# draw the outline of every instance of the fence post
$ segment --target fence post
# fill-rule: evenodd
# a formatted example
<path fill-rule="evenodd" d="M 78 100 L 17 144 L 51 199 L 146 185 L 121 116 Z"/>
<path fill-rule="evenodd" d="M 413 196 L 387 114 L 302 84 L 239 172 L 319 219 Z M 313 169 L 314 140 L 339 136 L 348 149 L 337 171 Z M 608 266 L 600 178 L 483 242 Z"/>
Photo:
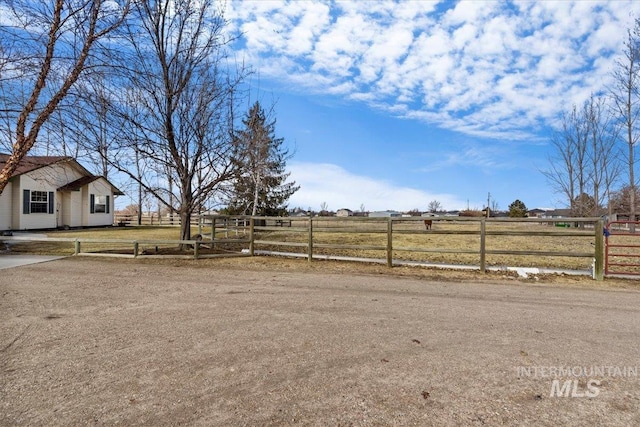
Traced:
<path fill-rule="evenodd" d="M 200 241 L 197 241 L 196 239 L 194 246 L 194 259 L 198 259 L 199 257 Z"/>
<path fill-rule="evenodd" d="M 211 248 L 213 249 L 215 248 L 215 244 L 214 242 L 216 234 L 216 225 L 217 219 L 216 217 L 212 217 L 211 220 Z"/>
<path fill-rule="evenodd" d="M 597 281 L 604 281 L 604 221 L 601 217 L 595 224 L 595 251 L 594 274 L 594 279 Z"/>
<path fill-rule="evenodd" d="M 311 262 L 313 257 L 313 224 L 312 226 L 313 217 L 309 216 L 308 237 L 308 261 Z"/>
<path fill-rule="evenodd" d="M 480 269 L 481 273 L 486 273 L 486 218 L 482 216 L 480 226 Z"/>
<path fill-rule="evenodd" d="M 254 217 L 252 216 L 249 221 L 249 241 L 250 239 L 249 246 L 249 252 L 250 256 L 254 256 Z"/>
<path fill-rule="evenodd" d="M 387 225 L 387 247 L 386 251 L 387 259 L 387 267 L 391 268 L 393 264 L 392 263 L 393 250 L 392 239 L 392 232 L 393 226 L 392 219 L 393 218 L 389 217 Z"/>
<path fill-rule="evenodd" d="M 75 240 L 74 249 L 74 255 L 78 255 L 80 253 L 81 249 L 81 244 L 79 240 L 77 239 Z"/>
<path fill-rule="evenodd" d="M 136 241 L 134 241 L 134 250 L 133 252 L 134 258 L 138 257 L 139 253 L 139 243 Z"/>

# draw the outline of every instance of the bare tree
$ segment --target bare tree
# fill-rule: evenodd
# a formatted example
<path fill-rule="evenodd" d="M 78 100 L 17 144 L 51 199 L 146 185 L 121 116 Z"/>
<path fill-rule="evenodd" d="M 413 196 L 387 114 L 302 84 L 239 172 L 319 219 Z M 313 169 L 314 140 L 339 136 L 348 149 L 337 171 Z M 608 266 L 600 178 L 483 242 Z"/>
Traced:
<path fill-rule="evenodd" d="M 549 169 L 541 171 L 556 192 L 565 196 L 571 208 L 573 209 L 573 202 L 575 198 L 577 177 L 577 156 L 576 141 L 573 124 L 576 110 L 575 105 L 571 114 L 563 113 L 562 120 L 562 130 L 554 133 L 551 138 L 552 152 L 548 157 L 549 165 Z"/>
<path fill-rule="evenodd" d="M 595 216 L 600 215 L 602 206 L 608 205 L 610 214 L 610 201 L 614 185 L 620 177 L 621 167 L 619 152 L 616 145 L 618 136 L 619 128 L 614 122 L 610 109 L 606 104 L 606 99 L 592 94 L 583 107 L 583 118 L 587 124 L 589 149 L 588 153 L 589 165 L 589 180 L 592 190 L 590 194 L 592 201 L 592 212 L 587 213 Z"/>
<path fill-rule="evenodd" d="M 616 62 L 613 74 L 614 83 L 610 91 L 614 111 L 620 121 L 623 129 L 620 136 L 626 147 L 625 157 L 628 174 L 629 217 L 632 221 L 636 219 L 636 204 L 635 157 L 635 147 L 640 137 L 640 133 L 638 129 L 638 119 L 640 115 L 640 25 L 640 19 L 636 19 L 633 30 L 628 30 L 623 50 L 623 57 Z"/>
<path fill-rule="evenodd" d="M 324 215 L 328 215 L 328 203 L 326 202 L 322 202 L 320 205 L 320 212 L 321 216 Z"/>
<path fill-rule="evenodd" d="M 244 67 L 228 72 L 224 49 L 226 42 L 223 38 L 224 21 L 222 11 L 214 9 L 218 3 L 213 0 L 197 0 L 167 1 L 141 0 L 134 3 L 132 23 L 127 28 L 119 79 L 130 88 L 127 94 L 129 102 L 117 101 L 112 104 L 119 108 L 119 114 L 126 124 L 127 134 L 123 135 L 121 150 L 130 156 L 109 157 L 110 164 L 133 180 L 165 206 L 171 214 L 177 213 L 181 220 L 180 239 L 190 240 L 190 223 L 192 215 L 208 203 L 234 176 L 232 159 L 235 153 L 232 141 L 233 107 L 234 94 L 246 73 Z M 138 153 L 155 173 L 143 175 L 131 161 L 134 152 Z"/>
<path fill-rule="evenodd" d="M 569 113 L 563 113 L 562 130 L 554 134 L 551 141 L 554 151 L 549 158 L 550 168 L 542 172 L 557 191 L 565 196 L 574 216 L 591 216 L 599 214 L 606 198 L 610 197 L 613 186 L 619 175 L 619 160 L 615 147 L 617 131 L 603 97 L 592 95 L 579 110 L 575 105 Z"/>
<path fill-rule="evenodd" d="M 105 0 L 56 0 L 52 2 L 36 2 L 29 0 L 14 0 L 2 8 L 3 19 L 11 24 L 0 27 L 2 77 L 0 77 L 0 87 L 2 123 L 8 126 L 1 132 L 8 137 L 12 152 L 0 174 L 0 194 L 20 162 L 33 147 L 43 126 L 66 96 L 90 62 L 90 57 L 101 39 L 105 37 L 121 24 L 128 11 L 128 3 L 124 1 L 124 6 L 117 6 L 116 2 Z M 22 88 L 32 88 L 25 93 Z"/>
<path fill-rule="evenodd" d="M 429 202 L 428 207 L 428 211 L 432 213 L 435 213 L 441 210 L 443 208 L 442 207 L 441 203 L 437 200 L 433 200 Z"/>

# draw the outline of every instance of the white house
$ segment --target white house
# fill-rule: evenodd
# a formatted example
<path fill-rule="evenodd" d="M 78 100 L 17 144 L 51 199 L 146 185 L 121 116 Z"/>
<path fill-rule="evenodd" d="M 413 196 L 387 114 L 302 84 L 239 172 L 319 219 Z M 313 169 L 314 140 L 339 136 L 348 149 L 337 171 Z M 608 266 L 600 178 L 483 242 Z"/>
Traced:
<path fill-rule="evenodd" d="M 25 156 L 0 196 L 0 230 L 17 230 L 48 229 L 66 226 L 75 227 L 105 226 L 113 224 L 114 196 L 124 194 L 105 178 L 92 174 L 71 157 L 55 156 Z M 0 170 L 10 155 L 0 153 Z"/>
<path fill-rule="evenodd" d="M 377 211 L 371 212 L 369 213 L 369 217 L 401 217 L 402 215 L 401 213 L 393 210 L 387 210 L 385 211 Z"/>

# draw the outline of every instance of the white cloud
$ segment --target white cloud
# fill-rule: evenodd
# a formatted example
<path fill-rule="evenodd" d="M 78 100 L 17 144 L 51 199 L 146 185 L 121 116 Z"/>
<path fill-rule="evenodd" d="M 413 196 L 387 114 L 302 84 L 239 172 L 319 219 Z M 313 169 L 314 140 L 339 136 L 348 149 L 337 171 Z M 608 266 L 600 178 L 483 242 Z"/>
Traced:
<path fill-rule="evenodd" d="M 321 203 L 327 203 L 329 209 L 335 211 L 342 208 L 347 208 L 358 211 L 363 204 L 368 211 L 390 209 L 402 211 L 407 211 L 416 208 L 426 211 L 429 201 L 438 200 L 445 209 L 462 209 L 466 204 L 453 195 L 437 193 L 413 188 L 398 186 L 383 180 L 354 174 L 336 165 L 295 162 L 289 164 L 290 179 L 296 182 L 302 188 L 289 199 L 289 207 L 311 208 L 319 211 Z"/>
<path fill-rule="evenodd" d="M 233 1 L 229 16 L 235 28 L 242 28 L 246 42 L 245 56 L 256 63 L 261 75 L 292 83 L 301 90 L 323 93 L 338 93 L 387 111 L 403 112 L 406 117 L 418 117 L 442 127 L 477 136 L 501 138 L 528 138 L 532 127 L 551 122 L 564 106 L 582 102 L 582 97 L 605 86 L 615 57 L 619 52 L 625 28 L 630 25 L 634 1 L 557 1 L 537 2 L 462 1 L 450 6 L 433 1 L 316 2 L 312 1 Z"/>

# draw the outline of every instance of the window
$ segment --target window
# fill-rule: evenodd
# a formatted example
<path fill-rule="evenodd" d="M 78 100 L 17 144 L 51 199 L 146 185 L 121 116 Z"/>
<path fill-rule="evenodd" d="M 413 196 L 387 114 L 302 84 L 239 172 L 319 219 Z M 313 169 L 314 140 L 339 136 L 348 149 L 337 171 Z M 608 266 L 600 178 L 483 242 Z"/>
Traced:
<path fill-rule="evenodd" d="M 52 214 L 54 213 L 54 192 L 38 191 L 33 191 L 26 189 L 23 192 L 23 214 L 39 213 Z"/>
<path fill-rule="evenodd" d="M 98 195 L 90 194 L 90 213 L 110 213 L 110 196 L 106 195 Z"/>
<path fill-rule="evenodd" d="M 94 213 L 105 213 L 106 211 L 106 196 L 96 196 L 95 198 Z"/>
<path fill-rule="evenodd" d="M 48 197 L 48 193 L 44 191 L 31 191 L 30 208 L 30 213 L 48 213 L 48 208 L 49 204 Z"/>

